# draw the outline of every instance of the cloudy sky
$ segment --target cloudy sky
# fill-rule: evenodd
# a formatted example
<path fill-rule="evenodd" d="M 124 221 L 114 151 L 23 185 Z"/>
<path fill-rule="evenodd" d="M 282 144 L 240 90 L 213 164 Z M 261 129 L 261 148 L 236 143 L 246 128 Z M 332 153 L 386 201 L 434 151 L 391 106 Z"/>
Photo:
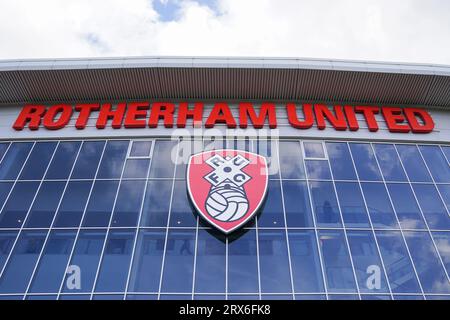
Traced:
<path fill-rule="evenodd" d="M 0 0 L 0 59 L 158 55 L 185 56 L 262 56 L 349 59 L 450 64 L 450 1 L 444 0 L 121 0 Z"/>

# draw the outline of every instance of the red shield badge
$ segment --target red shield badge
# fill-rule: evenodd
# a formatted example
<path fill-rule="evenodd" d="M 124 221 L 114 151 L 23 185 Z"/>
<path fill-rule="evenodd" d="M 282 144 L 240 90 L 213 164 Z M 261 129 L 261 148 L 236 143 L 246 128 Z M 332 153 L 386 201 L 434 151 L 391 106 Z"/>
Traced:
<path fill-rule="evenodd" d="M 259 155 L 250 152 L 237 150 L 210 150 L 191 156 L 188 163 L 187 176 L 188 191 L 190 198 L 200 215 L 213 226 L 225 233 L 229 233 L 242 226 L 253 217 L 262 204 L 267 191 L 268 179 L 268 171 L 266 159 Z"/>

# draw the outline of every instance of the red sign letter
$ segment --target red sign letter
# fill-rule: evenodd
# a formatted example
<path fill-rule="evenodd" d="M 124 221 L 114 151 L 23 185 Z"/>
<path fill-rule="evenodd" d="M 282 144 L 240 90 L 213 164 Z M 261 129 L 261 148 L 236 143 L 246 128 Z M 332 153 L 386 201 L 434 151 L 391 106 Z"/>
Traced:
<path fill-rule="evenodd" d="M 428 133 L 433 131 L 435 125 L 433 120 L 429 113 L 421 109 L 411 108 L 404 109 L 404 113 L 410 125 L 412 133 Z M 423 124 L 422 124 L 417 121 L 417 116 L 422 120 Z"/>
<path fill-rule="evenodd" d="M 379 113 L 379 107 L 363 106 L 356 106 L 355 108 L 355 112 L 359 113 L 363 113 L 366 122 L 368 126 L 369 131 L 374 132 L 378 131 L 379 128 L 376 119 L 374 115 Z"/>
<path fill-rule="evenodd" d="M 247 128 L 248 124 L 248 116 L 253 124 L 254 128 L 259 129 L 263 128 L 265 120 L 268 116 L 269 128 L 274 129 L 277 127 L 276 113 L 275 109 L 275 105 L 272 103 L 262 103 L 259 115 L 257 116 L 252 104 L 252 103 L 239 103 L 240 127 L 243 128 Z"/>
<path fill-rule="evenodd" d="M 236 122 L 229 108 L 227 103 L 216 103 L 209 116 L 205 124 L 206 129 L 207 128 L 213 128 L 216 123 L 226 123 L 228 128 L 236 128 Z"/>
<path fill-rule="evenodd" d="M 314 123 L 314 120 L 312 106 L 311 104 L 303 104 L 304 121 L 299 121 L 297 116 L 296 107 L 294 103 L 288 103 L 286 106 L 288 118 L 288 120 L 291 126 L 298 129 L 308 129 L 312 127 Z"/>
<path fill-rule="evenodd" d="M 44 127 L 50 130 L 55 130 L 63 128 L 69 122 L 73 112 L 72 106 L 68 105 L 60 104 L 62 105 L 56 105 L 49 108 L 45 115 L 43 119 L 43 123 Z M 55 117 L 61 112 L 59 119 L 55 120 Z"/>
<path fill-rule="evenodd" d="M 22 130 L 28 121 L 29 123 L 29 130 L 37 130 L 40 124 L 42 116 L 46 113 L 46 107 L 41 105 L 27 105 L 23 107 L 23 108 L 12 127 L 16 130 Z"/>
<path fill-rule="evenodd" d="M 112 124 L 112 128 L 117 129 L 121 128 L 122 123 L 126 108 L 126 103 L 118 103 L 116 110 L 111 110 L 113 105 L 109 104 L 103 104 L 99 113 L 98 119 L 96 125 L 97 129 L 104 129 L 106 126 L 108 120 L 112 118 L 113 119 Z"/>
<path fill-rule="evenodd" d="M 84 129 L 86 126 L 89 119 L 89 117 L 92 111 L 96 111 L 99 110 L 100 106 L 97 102 L 96 104 L 77 104 L 75 108 L 75 110 L 79 112 L 79 115 L 77 120 L 74 126 L 78 129 Z"/>
<path fill-rule="evenodd" d="M 164 120 L 164 126 L 167 128 L 172 128 L 173 126 L 173 114 L 175 109 L 175 105 L 172 103 L 167 103 L 155 102 L 152 106 L 151 113 L 149 121 L 149 127 L 152 128 L 156 128 L 158 124 L 159 119 L 163 118 Z"/>
<path fill-rule="evenodd" d="M 343 131 L 347 129 L 347 124 L 344 113 L 343 114 L 342 106 L 334 106 L 335 115 L 328 109 L 326 105 L 319 104 L 315 104 L 314 107 L 317 123 L 318 129 L 322 130 L 326 128 L 325 118 L 329 121 L 336 130 Z"/>
<path fill-rule="evenodd" d="M 147 102 L 133 102 L 128 104 L 127 111 L 124 122 L 124 127 L 127 128 L 144 128 L 146 127 L 146 123 L 147 111 L 149 108 L 149 103 Z"/>
<path fill-rule="evenodd" d="M 194 103 L 194 107 L 191 111 L 188 106 L 188 103 L 182 102 L 184 103 L 180 103 L 179 107 L 177 123 L 177 127 L 180 128 L 185 128 L 186 124 L 187 118 L 192 118 L 193 120 L 193 127 L 201 127 L 202 123 L 203 111 L 203 103 Z"/>
<path fill-rule="evenodd" d="M 401 108 L 391 107 L 383 107 L 382 109 L 382 113 L 384 117 L 387 124 L 387 126 L 390 132 L 403 133 L 407 133 L 410 131 L 410 127 L 406 124 L 398 124 L 405 121 L 405 119 L 402 113 L 402 109 Z"/>

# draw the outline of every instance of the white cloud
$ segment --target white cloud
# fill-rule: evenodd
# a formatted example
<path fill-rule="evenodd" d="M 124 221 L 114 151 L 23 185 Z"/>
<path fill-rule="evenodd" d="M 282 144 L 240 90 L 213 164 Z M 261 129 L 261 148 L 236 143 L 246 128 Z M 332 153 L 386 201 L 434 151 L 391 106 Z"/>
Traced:
<path fill-rule="evenodd" d="M 365 0 L 313 0 L 309 1 L 269 0 L 217 0 L 213 9 L 194 0 L 185 1 L 177 0 L 178 8 L 175 21 L 163 21 L 150 0 L 67 0 L 63 1 L 53 0 L 0 0 L 0 58 L 37 58 L 139 55 L 287 56 L 296 57 L 329 58 L 415 62 L 450 64 L 450 23 L 448 17 L 450 10 L 450 2 L 445 0 Z M 164 3 L 168 1 L 155 0 Z"/>

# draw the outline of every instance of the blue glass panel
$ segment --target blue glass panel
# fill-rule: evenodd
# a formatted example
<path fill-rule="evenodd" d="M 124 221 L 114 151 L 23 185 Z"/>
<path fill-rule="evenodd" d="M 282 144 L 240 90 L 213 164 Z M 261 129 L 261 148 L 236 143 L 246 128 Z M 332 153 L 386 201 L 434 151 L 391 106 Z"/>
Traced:
<path fill-rule="evenodd" d="M 449 251 L 450 245 L 450 233 L 448 232 L 433 232 L 432 235 L 435 242 L 440 255 L 442 259 L 448 274 L 450 273 L 450 249 Z"/>
<path fill-rule="evenodd" d="M 417 184 L 413 184 L 413 188 L 423 213 L 428 225 L 432 229 L 446 229 L 450 230 L 450 219 L 444 204 L 439 196 L 435 186 L 433 185 Z"/>
<path fill-rule="evenodd" d="M 185 292 L 189 293 L 192 292 L 192 286 L 193 270 L 195 247 L 195 230 L 186 229 L 184 230 L 170 230 L 168 235 L 162 283 L 162 292 L 172 292 L 181 293 Z"/>
<path fill-rule="evenodd" d="M 289 230 L 289 240 L 293 277 L 295 292 L 299 293 L 303 292 L 307 293 L 324 292 L 324 288 L 322 272 L 316 238 L 314 231 L 309 231 Z"/>
<path fill-rule="evenodd" d="M 125 180 L 127 181 L 122 181 L 120 185 L 111 225 L 114 227 L 126 227 L 137 226 L 138 218 L 140 212 L 141 206 L 143 200 L 143 196 L 145 185 L 145 181 L 139 180 Z"/>
<path fill-rule="evenodd" d="M 130 156 L 133 157 L 149 157 L 150 155 L 151 148 L 152 142 L 150 141 L 133 141 L 130 152 Z"/>
<path fill-rule="evenodd" d="M 347 143 L 341 143 L 327 142 L 326 145 L 328 155 L 334 178 L 334 179 L 339 180 L 355 180 L 357 179 L 351 156 L 348 148 Z"/>
<path fill-rule="evenodd" d="M 196 265 L 195 283 L 194 287 L 196 293 L 208 293 L 225 292 L 226 278 L 225 274 L 226 270 L 226 248 L 225 237 L 215 230 L 198 229 L 198 235 Z"/>
<path fill-rule="evenodd" d="M 365 293 L 389 293 L 389 289 L 387 283 L 382 263 L 380 259 L 375 240 L 371 231 L 348 231 L 347 234 L 351 253 L 359 286 L 360 292 Z"/>
<path fill-rule="evenodd" d="M 23 300 L 23 295 L 0 295 L 0 300 Z"/>
<path fill-rule="evenodd" d="M 431 178 L 419 152 L 419 151 L 415 145 L 396 145 L 399 154 L 404 167 L 409 178 L 411 182 L 431 182 Z"/>
<path fill-rule="evenodd" d="M 375 153 L 383 175 L 386 181 L 407 181 L 407 179 L 403 169 L 399 158 L 394 145 L 388 144 L 374 144 Z"/>
<path fill-rule="evenodd" d="M 3 159 L 0 165 L 0 179 L 5 180 L 15 180 L 20 172 L 27 157 L 34 143 L 25 143 L 19 142 L 21 143 L 12 143 L 6 154 Z"/>
<path fill-rule="evenodd" d="M 11 250 L 18 233 L 17 231 L 0 231 L 0 271 L 2 270 L 4 265 Z"/>
<path fill-rule="evenodd" d="M 101 295 L 97 294 L 93 296 L 93 300 L 123 300 L 124 296 L 122 295 L 113 295 L 103 294 Z"/>
<path fill-rule="evenodd" d="M 328 292 L 334 293 L 347 292 L 347 293 L 356 292 L 356 287 L 355 280 L 347 246 L 345 240 L 343 231 L 319 231 L 318 233 L 319 237 L 320 249 L 324 266 Z"/>
<path fill-rule="evenodd" d="M 48 179 L 67 179 L 74 163 L 79 149 L 81 145 L 81 142 L 60 142 L 55 153 L 51 162 L 45 178 Z"/>
<path fill-rule="evenodd" d="M 168 141 L 159 140 L 155 142 L 153 154 L 150 171 L 150 178 L 172 178 L 174 175 L 174 169 L 175 159 L 173 159 L 176 155 L 177 141 L 173 141 L 167 140 Z"/>
<path fill-rule="evenodd" d="M 391 296 L 387 295 L 362 295 L 361 298 L 361 300 L 391 300 Z"/>
<path fill-rule="evenodd" d="M 67 264 L 73 245 L 76 234 L 76 231 L 71 231 L 54 230 L 50 234 L 41 257 L 33 279 L 31 285 L 29 292 L 36 293 L 51 293 L 58 292 L 66 271 Z"/>
<path fill-rule="evenodd" d="M 441 148 L 443 152 L 446 157 L 447 161 L 450 162 L 450 146 L 441 146 Z"/>
<path fill-rule="evenodd" d="M 435 182 L 439 182 L 446 183 L 450 182 L 450 166 L 443 154 L 439 146 L 429 146 L 431 145 L 426 146 L 422 145 L 419 148 L 432 175 L 435 181 Z"/>
<path fill-rule="evenodd" d="M 108 226 L 118 186 L 118 181 L 96 181 L 93 188 L 83 222 L 83 226 L 96 227 L 104 227 Z"/>
<path fill-rule="evenodd" d="M 247 293 L 258 292 L 258 279 L 257 256 L 256 231 L 254 230 L 243 231 L 234 233 L 227 237 L 229 238 L 228 246 L 228 292 L 233 293 Z"/>
<path fill-rule="evenodd" d="M 350 147 L 358 174 L 360 180 L 375 181 L 381 181 L 382 179 L 375 157 L 372 149 L 370 144 L 362 143 L 350 143 Z"/>
<path fill-rule="evenodd" d="M 135 292 L 157 292 L 159 288 L 161 269 L 166 232 L 164 229 L 153 229 L 151 230 L 140 230 L 137 241 L 132 269 L 131 268 L 130 281 L 128 291 Z"/>
<path fill-rule="evenodd" d="M 284 199 L 287 223 L 288 227 L 313 227 L 312 215 L 309 196 L 306 182 L 298 181 L 283 181 L 283 185 Z"/>
<path fill-rule="evenodd" d="M 25 226 L 32 228 L 38 228 L 40 227 L 45 228 L 50 227 L 59 203 L 63 191 L 65 186 L 65 182 L 46 181 L 42 183 L 27 219 Z"/>
<path fill-rule="evenodd" d="M 438 188 L 440 192 L 444 202 L 445 202 L 448 211 L 449 210 L 450 212 L 450 185 L 438 185 Z"/>
<path fill-rule="evenodd" d="M 145 178 L 147 177 L 148 169 L 150 164 L 150 160 L 148 159 L 128 159 L 127 161 L 126 159 L 125 170 L 124 168 L 123 178 Z"/>
<path fill-rule="evenodd" d="M 159 298 L 159 300 L 192 300 L 192 296 L 190 295 L 184 294 L 173 294 L 169 295 L 161 294 Z"/>
<path fill-rule="evenodd" d="M 450 293 L 450 282 L 445 273 L 444 268 L 440 261 L 429 234 L 424 232 L 405 232 L 404 234 L 408 246 L 423 289 L 425 293 Z"/>
<path fill-rule="evenodd" d="M 261 227 L 284 227 L 284 215 L 283 211 L 281 193 L 280 182 L 275 180 L 269 180 L 266 200 L 265 201 L 261 209 L 261 213 L 258 220 L 258 225 Z"/>
<path fill-rule="evenodd" d="M 13 184 L 12 182 L 0 182 L 0 208 L 4 205 L 6 198 L 7 198 Z"/>
<path fill-rule="evenodd" d="M 70 262 L 70 266 L 79 266 L 81 273 L 80 283 L 81 282 L 80 288 L 74 288 L 70 277 L 72 273 L 67 275 L 62 288 L 62 292 L 69 293 L 76 293 L 78 292 L 91 293 L 97 269 L 105 239 L 106 234 L 106 230 L 85 230 L 80 232 L 74 250 L 72 258 Z"/>
<path fill-rule="evenodd" d="M 328 161 L 324 160 L 307 160 L 305 161 L 308 177 L 310 179 L 316 179 L 329 180 L 331 179 L 331 175 L 328 163 Z"/>
<path fill-rule="evenodd" d="M 8 148 L 9 144 L 10 143 L 0 143 L 0 160 L 2 159 L 6 152 Z"/>
<path fill-rule="evenodd" d="M 95 289 L 96 292 L 117 292 L 124 291 L 125 289 L 133 246 L 134 243 L 135 231 L 126 229 L 122 230 L 113 230 L 109 232 L 101 264 Z"/>
<path fill-rule="evenodd" d="M 450 296 L 448 295 L 426 295 L 426 300 L 450 300 Z"/>
<path fill-rule="evenodd" d="M 26 300 L 56 300 L 57 298 L 57 296 L 55 295 L 27 295 Z"/>
<path fill-rule="evenodd" d="M 424 300 L 423 296 L 421 295 L 394 295 L 394 300 Z"/>
<path fill-rule="evenodd" d="M 291 142 L 287 145 L 284 141 L 281 147 L 283 154 L 283 161 L 280 157 L 280 162 L 284 162 L 282 172 L 283 170 L 282 176 L 283 178 L 296 177 L 300 177 L 299 172 L 301 172 L 304 177 L 304 172 L 301 166 L 303 166 L 299 160 L 301 160 L 301 151 L 299 142 Z M 272 179 L 278 179 L 280 176 L 280 167 L 278 159 L 278 151 L 277 140 L 258 140 L 255 147 L 256 153 L 260 155 L 265 157 L 267 162 L 269 178 Z M 288 156 L 290 152 L 292 156 Z M 289 148 L 293 148 L 290 151 Z M 285 149 L 287 149 L 285 153 Z"/>
<path fill-rule="evenodd" d="M 326 300 L 326 296 L 324 295 L 295 295 L 295 300 L 303 301 L 316 300 Z"/>
<path fill-rule="evenodd" d="M 174 181 L 174 192 L 172 200 L 172 204 L 170 216 L 170 225 L 175 227 L 179 226 L 188 227 L 196 227 L 196 217 L 193 212 L 187 193 L 186 181 Z"/>
<path fill-rule="evenodd" d="M 129 141 L 108 141 L 106 146 L 102 160 L 99 169 L 97 176 L 98 179 L 108 178 L 112 179 L 121 177 L 122 170 L 127 152 L 129 143 Z"/>
<path fill-rule="evenodd" d="M 39 182 L 18 182 L 14 187 L 0 215 L 0 227 L 9 228 L 17 228 L 21 226 L 28 211 L 37 189 L 39 185 Z"/>
<path fill-rule="evenodd" d="M 261 288 L 261 292 L 266 293 L 288 293 L 292 292 L 289 263 L 287 250 L 286 235 L 284 230 L 260 230 L 259 235 L 260 272 Z"/>
<path fill-rule="evenodd" d="M 259 295 L 228 295 L 228 300 L 259 300 Z"/>
<path fill-rule="evenodd" d="M 90 295 L 72 295 L 66 294 L 64 295 L 60 295 L 58 300 L 90 300 Z"/>
<path fill-rule="evenodd" d="M 172 189 L 172 180 L 152 180 L 148 182 L 143 208 L 143 211 L 141 221 L 141 226 L 166 227 L 168 220 L 168 214 L 169 210 L 171 193 Z"/>
<path fill-rule="evenodd" d="M 325 154 L 322 143 L 320 142 L 304 142 L 303 144 L 306 158 L 325 158 Z"/>
<path fill-rule="evenodd" d="M 35 145 L 20 175 L 19 179 L 24 180 L 39 180 L 43 177 L 50 160 L 57 144 L 56 142 L 39 142 L 35 144 Z"/>
<path fill-rule="evenodd" d="M 191 155 L 199 153 L 203 151 L 203 141 L 199 140 L 182 140 L 179 144 L 177 158 L 176 173 L 176 177 L 182 179 L 186 179 L 187 175 L 186 172 L 187 168 L 187 164 Z"/>
<path fill-rule="evenodd" d="M 363 183 L 361 184 L 369 213 L 372 221 L 373 226 L 376 228 L 398 228 L 398 224 L 385 187 L 383 183 Z"/>
<path fill-rule="evenodd" d="M 194 300 L 225 300 L 225 295 L 195 295 L 194 298 Z"/>
<path fill-rule="evenodd" d="M 80 223 L 92 184 L 92 181 L 70 181 L 67 186 L 60 206 L 55 220 L 54 226 L 59 227 L 78 227 Z"/>
<path fill-rule="evenodd" d="M 342 295 L 330 295 L 328 296 L 328 300 L 359 300 L 359 296 L 357 295 L 349 295 L 346 294 Z"/>
<path fill-rule="evenodd" d="M 380 250 L 387 274 L 387 277 L 390 283 L 391 289 L 393 293 L 421 293 L 419 285 L 405 245 L 400 232 L 395 231 L 377 231 L 376 234 Z"/>
<path fill-rule="evenodd" d="M 26 290 L 37 260 L 42 249 L 44 241 L 46 236 L 46 232 L 34 231 L 23 231 L 21 234 L 14 248 L 9 261 L 0 279 L 0 293 L 22 293 Z"/>
<path fill-rule="evenodd" d="M 359 185 L 358 183 L 348 182 L 336 182 L 336 188 L 343 217 L 344 222 L 346 227 L 369 227 L 370 225 L 366 209 Z"/>
<path fill-rule="evenodd" d="M 144 295 L 142 294 L 138 295 L 132 294 L 134 295 L 127 294 L 126 299 L 127 300 L 157 300 L 158 296 L 156 295 Z"/>
<path fill-rule="evenodd" d="M 105 141 L 85 141 L 82 146 L 73 170 L 71 178 L 74 179 L 90 179 L 94 178 L 98 165 L 100 159 L 105 145 Z"/>
<path fill-rule="evenodd" d="M 402 228 L 409 229 L 421 229 L 426 228 L 419 208 L 412 192 L 411 187 L 407 184 L 388 184 L 388 189 L 396 212 L 400 222 Z"/>
<path fill-rule="evenodd" d="M 291 295 L 262 295 L 261 298 L 261 300 L 293 300 L 293 296 Z"/>
<path fill-rule="evenodd" d="M 296 141 L 279 141 L 279 156 L 281 173 L 281 177 L 285 179 L 304 179 L 305 177 L 301 148 L 300 142 Z"/>
<path fill-rule="evenodd" d="M 341 227 L 341 219 L 337 202 L 332 182 L 310 182 L 310 186 L 313 206 L 316 218 L 317 226 L 322 227 Z"/>

